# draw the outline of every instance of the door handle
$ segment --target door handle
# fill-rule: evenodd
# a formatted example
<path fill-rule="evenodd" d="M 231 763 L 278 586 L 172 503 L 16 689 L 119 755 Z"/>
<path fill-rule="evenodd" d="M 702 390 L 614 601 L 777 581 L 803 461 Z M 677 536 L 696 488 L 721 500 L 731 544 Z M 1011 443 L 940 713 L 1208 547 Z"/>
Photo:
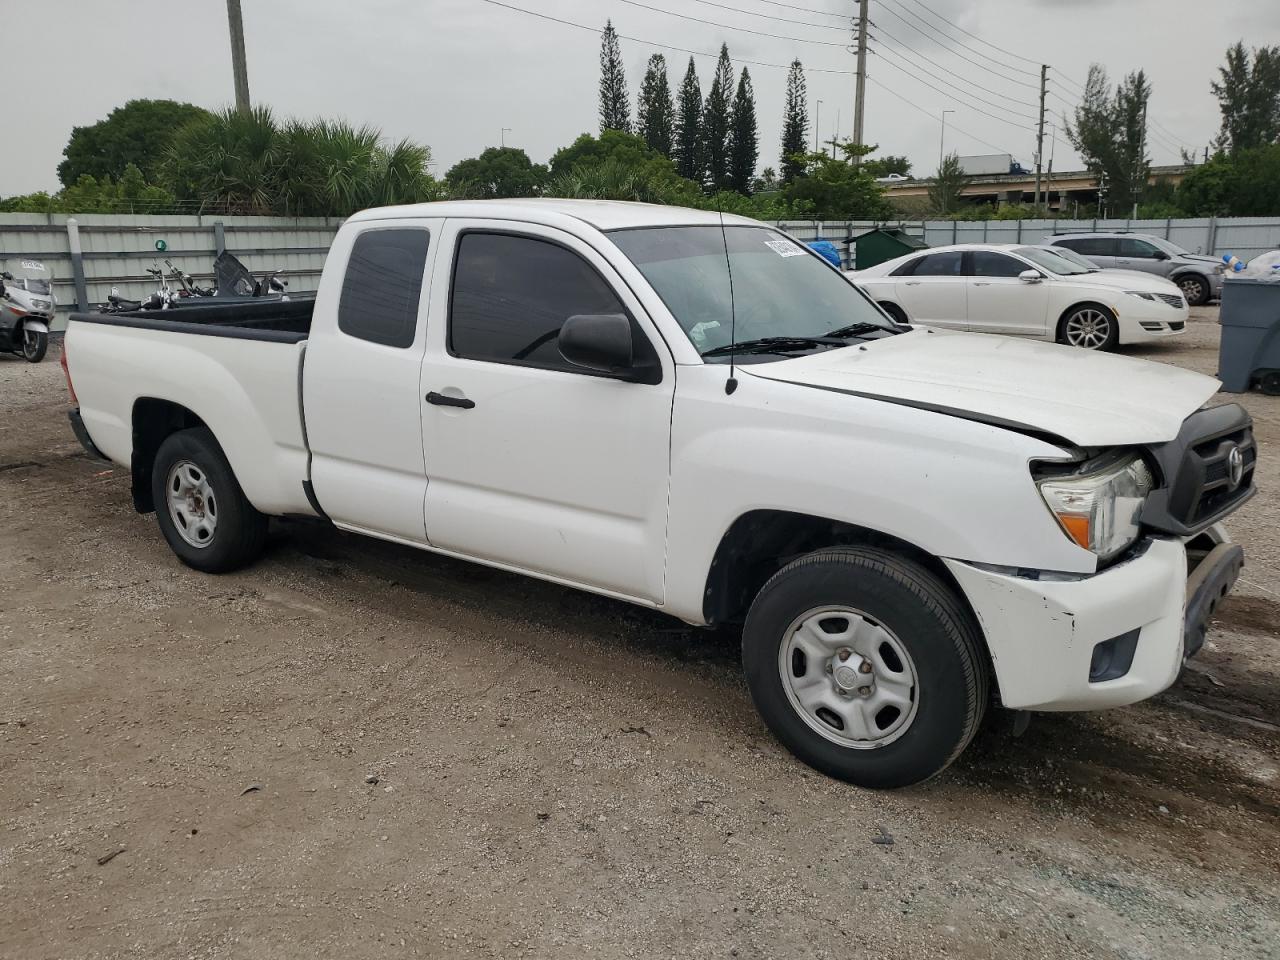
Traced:
<path fill-rule="evenodd" d="M 434 405 L 455 407 L 465 409 L 470 409 L 475 407 L 474 401 L 464 397 L 455 397 L 446 395 L 434 391 L 427 393 L 425 398 L 427 402 Z"/>
<path fill-rule="evenodd" d="M 986 286 L 991 285 L 990 281 L 975 281 L 974 286 Z"/>
<path fill-rule="evenodd" d="M 904 283 L 909 286 L 919 285 L 921 281 L 917 280 L 909 280 Z"/>

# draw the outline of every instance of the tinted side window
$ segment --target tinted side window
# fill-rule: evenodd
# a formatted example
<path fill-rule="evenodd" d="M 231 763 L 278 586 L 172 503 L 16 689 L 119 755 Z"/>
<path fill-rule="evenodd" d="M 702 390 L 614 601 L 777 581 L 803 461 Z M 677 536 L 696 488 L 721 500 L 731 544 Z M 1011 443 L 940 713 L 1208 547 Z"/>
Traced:
<path fill-rule="evenodd" d="M 1119 246 L 1118 256 L 1124 257 L 1153 259 L 1157 249 L 1153 244 L 1143 240 L 1134 238 L 1120 238 L 1118 242 Z"/>
<path fill-rule="evenodd" d="M 971 268 L 973 276 L 986 277 L 1016 278 L 1024 271 L 1031 268 L 1009 256 L 997 252 L 979 250 L 971 252 Z"/>
<path fill-rule="evenodd" d="M 1055 240 L 1054 243 L 1071 249 L 1085 256 L 1115 256 L 1115 241 L 1109 238 L 1097 237 L 1088 237 L 1086 238 L 1072 238 Z"/>
<path fill-rule="evenodd" d="M 915 271 L 914 276 L 961 276 L 962 252 L 958 251 L 949 251 L 925 256 Z"/>
<path fill-rule="evenodd" d="M 420 228 L 368 230 L 356 238 L 346 269 L 338 311 L 338 328 L 348 335 L 388 346 L 403 348 L 409 347 L 415 339 L 419 304 L 429 242 L 429 232 Z"/>
<path fill-rule="evenodd" d="M 891 272 L 890 276 L 908 276 L 913 275 L 925 257 L 918 257 L 907 261 Z"/>
<path fill-rule="evenodd" d="M 498 234 L 468 233 L 460 238 L 454 270 L 449 337 L 451 352 L 460 357 L 533 366 L 583 373 L 583 369 L 567 363 L 559 353 L 557 338 L 566 318 L 583 314 L 629 314 L 601 276 L 578 255 L 553 243 L 532 238 Z"/>

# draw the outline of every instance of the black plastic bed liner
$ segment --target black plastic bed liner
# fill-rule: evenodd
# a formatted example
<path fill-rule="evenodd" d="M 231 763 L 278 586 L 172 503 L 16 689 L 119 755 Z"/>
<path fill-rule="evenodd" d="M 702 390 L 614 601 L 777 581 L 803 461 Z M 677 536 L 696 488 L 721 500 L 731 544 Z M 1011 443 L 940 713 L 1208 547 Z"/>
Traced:
<path fill-rule="evenodd" d="M 135 311 L 126 313 L 72 313 L 71 321 L 209 336 L 291 343 L 307 339 L 315 304 L 314 298 L 284 300 L 273 300 L 204 306 L 185 306 L 180 309 Z"/>

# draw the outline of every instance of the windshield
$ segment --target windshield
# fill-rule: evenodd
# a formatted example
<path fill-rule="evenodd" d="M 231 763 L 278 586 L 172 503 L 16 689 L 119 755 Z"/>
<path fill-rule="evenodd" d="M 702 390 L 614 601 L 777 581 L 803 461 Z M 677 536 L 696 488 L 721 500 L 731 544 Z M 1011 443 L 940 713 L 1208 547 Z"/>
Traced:
<path fill-rule="evenodd" d="M 1061 276 L 1070 276 L 1087 274 L 1092 272 L 1096 269 L 1091 265 L 1085 267 L 1071 261 L 1053 252 L 1038 247 L 1022 247 L 1014 250 L 1015 253 L 1031 261 L 1040 267 L 1054 274 Z"/>
<path fill-rule="evenodd" d="M 1169 240 L 1156 237 L 1145 238 L 1168 253 L 1180 256 L 1193 256 L 1194 254 L 1177 244 Z"/>
<path fill-rule="evenodd" d="M 770 337 L 801 338 L 818 337 L 862 323 L 887 332 L 897 329 L 853 284 L 789 236 L 764 227 L 720 226 L 683 226 L 613 231 L 609 237 L 650 282 L 700 354 L 734 343 Z M 729 272 L 726 261 L 732 266 L 733 302 L 737 318 L 731 317 Z"/>
<path fill-rule="evenodd" d="M 1084 269 L 1088 273 L 1100 271 L 1098 267 L 1082 255 L 1068 248 L 1055 246 L 1051 248 L 1039 247 L 1035 249 L 1054 255 Z"/>
<path fill-rule="evenodd" d="M 31 293 L 44 294 L 50 294 L 50 273 L 42 261 L 24 258 L 19 260 L 4 260 L 2 269 L 11 275 L 13 284 Z"/>

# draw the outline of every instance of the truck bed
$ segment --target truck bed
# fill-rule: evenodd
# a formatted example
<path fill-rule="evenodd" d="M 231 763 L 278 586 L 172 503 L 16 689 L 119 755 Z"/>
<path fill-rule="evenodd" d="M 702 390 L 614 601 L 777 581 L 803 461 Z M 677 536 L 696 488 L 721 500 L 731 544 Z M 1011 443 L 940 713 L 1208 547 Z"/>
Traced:
<path fill-rule="evenodd" d="M 202 306 L 185 306 L 178 310 L 146 310 L 123 313 L 73 313 L 70 318 L 75 321 L 192 334 L 289 343 L 295 343 L 306 339 L 309 333 L 315 302 L 313 298 L 304 299 L 248 301 L 243 303 Z"/>

